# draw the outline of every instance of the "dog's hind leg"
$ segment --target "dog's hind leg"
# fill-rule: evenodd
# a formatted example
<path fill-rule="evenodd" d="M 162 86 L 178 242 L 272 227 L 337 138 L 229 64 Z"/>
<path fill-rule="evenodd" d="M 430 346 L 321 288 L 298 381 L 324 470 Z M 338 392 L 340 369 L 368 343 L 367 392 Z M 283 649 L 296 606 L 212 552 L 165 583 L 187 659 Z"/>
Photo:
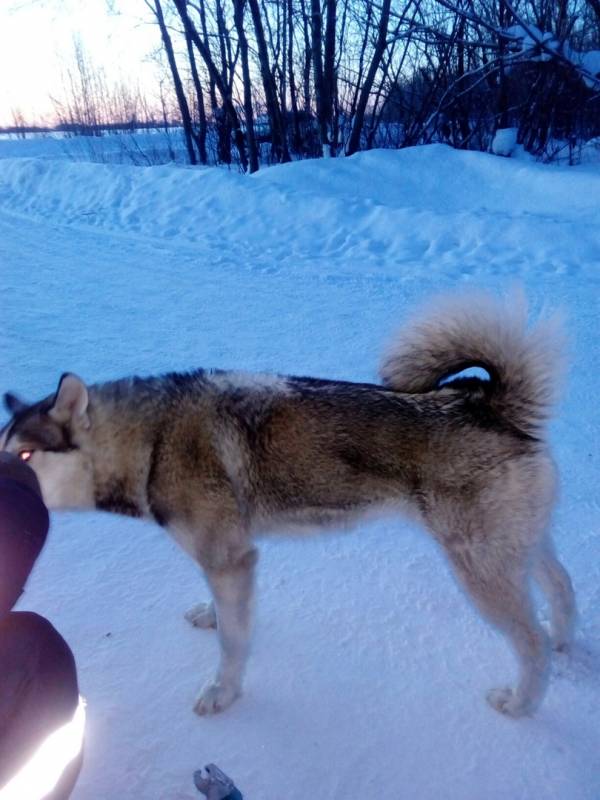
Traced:
<path fill-rule="evenodd" d="M 480 542 L 458 548 L 448 548 L 450 557 L 460 580 L 471 596 L 483 616 L 508 637 L 519 660 L 520 676 L 516 688 L 492 689 L 487 696 L 488 702 L 498 711 L 513 717 L 518 717 L 533 712 L 542 700 L 547 683 L 549 659 L 549 644 L 547 635 L 537 620 L 529 592 L 527 570 L 528 559 L 524 553 L 520 554 L 514 549 L 498 548 L 498 542 Z"/>
<path fill-rule="evenodd" d="M 573 587 L 568 573 L 556 557 L 551 539 L 547 537 L 543 542 L 537 558 L 534 563 L 534 576 L 549 601 L 551 616 L 551 638 L 553 649 L 564 652 L 568 651 L 572 642 L 576 613 L 576 607 Z"/>
<path fill-rule="evenodd" d="M 251 547 L 238 557 L 230 559 L 228 564 L 217 567 L 204 565 L 204 571 L 213 595 L 220 649 L 220 662 L 215 678 L 204 687 L 194 709 L 200 715 L 212 714 L 224 710 L 241 694 L 243 675 L 248 656 L 250 639 L 255 567 L 257 560 L 257 551 Z"/>

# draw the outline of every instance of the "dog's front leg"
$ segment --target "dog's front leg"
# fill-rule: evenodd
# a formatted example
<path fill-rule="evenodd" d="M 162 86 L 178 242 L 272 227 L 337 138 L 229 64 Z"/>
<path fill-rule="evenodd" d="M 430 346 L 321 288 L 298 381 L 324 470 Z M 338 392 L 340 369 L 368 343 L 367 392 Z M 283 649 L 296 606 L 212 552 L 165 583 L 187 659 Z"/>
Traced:
<path fill-rule="evenodd" d="M 228 565 L 217 569 L 203 567 L 213 595 L 220 649 L 220 661 L 216 677 L 204 687 L 194 709 L 200 715 L 216 713 L 225 709 L 241 694 L 243 675 L 249 651 L 253 597 L 255 567 L 257 559 L 257 551 L 253 549 L 248 551 Z"/>

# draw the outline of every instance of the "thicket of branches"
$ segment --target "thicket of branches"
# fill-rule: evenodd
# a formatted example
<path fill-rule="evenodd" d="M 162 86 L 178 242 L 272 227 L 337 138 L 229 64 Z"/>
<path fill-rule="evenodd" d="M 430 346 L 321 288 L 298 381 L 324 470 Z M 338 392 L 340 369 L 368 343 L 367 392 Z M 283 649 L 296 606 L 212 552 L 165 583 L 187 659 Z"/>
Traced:
<path fill-rule="evenodd" d="M 574 148 L 600 133 L 600 0 L 341 0 L 145 0 L 159 25 L 179 104 L 190 161 L 206 163 L 209 121 L 216 132 L 216 160 L 230 162 L 233 150 L 243 168 L 258 169 L 260 144 L 268 142 L 268 157 L 273 161 L 287 161 L 293 156 L 333 156 L 375 146 L 402 146 L 441 140 L 461 148 L 488 149 L 497 129 L 518 128 L 518 139 L 531 153 L 550 158 L 562 147 Z"/>
<path fill-rule="evenodd" d="M 519 143 L 544 160 L 567 153 L 573 161 L 582 144 L 600 135 L 600 0 L 143 0 L 160 32 L 190 163 L 238 163 L 243 170 L 257 171 L 261 162 L 284 162 L 293 158 L 346 155 L 373 147 L 397 147 L 440 141 L 458 148 L 490 150 L 497 130 L 516 129 Z M 80 57 L 77 79 L 88 84 L 81 95 L 93 93 L 93 81 Z M 88 119 L 90 110 L 70 109 L 66 117 Z M 123 89 L 123 103 L 139 102 Z"/>

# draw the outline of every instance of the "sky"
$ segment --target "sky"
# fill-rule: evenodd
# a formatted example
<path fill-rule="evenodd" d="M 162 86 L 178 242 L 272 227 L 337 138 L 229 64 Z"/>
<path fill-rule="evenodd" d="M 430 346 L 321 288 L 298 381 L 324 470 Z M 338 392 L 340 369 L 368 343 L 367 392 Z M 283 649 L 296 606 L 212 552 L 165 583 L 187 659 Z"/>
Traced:
<path fill-rule="evenodd" d="M 126 77 L 129 84 L 139 83 L 151 95 L 156 83 L 154 79 L 156 67 L 147 57 L 159 45 L 159 33 L 151 21 L 151 15 L 143 0 L 0 0 L 0 126 L 13 124 L 13 110 L 19 110 L 27 122 L 53 121 L 53 105 L 50 98 L 61 94 L 64 84 L 63 75 L 73 56 L 75 37 L 79 37 L 92 61 L 104 68 L 110 81 Z"/>

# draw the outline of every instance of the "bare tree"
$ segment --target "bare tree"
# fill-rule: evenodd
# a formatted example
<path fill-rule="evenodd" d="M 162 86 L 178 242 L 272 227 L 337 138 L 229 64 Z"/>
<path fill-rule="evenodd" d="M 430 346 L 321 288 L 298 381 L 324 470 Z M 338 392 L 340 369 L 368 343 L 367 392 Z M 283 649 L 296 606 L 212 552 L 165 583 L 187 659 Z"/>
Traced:
<path fill-rule="evenodd" d="M 234 0 L 234 16 L 240 47 L 242 65 L 246 134 L 248 146 L 250 172 L 256 172 L 259 168 L 258 153 L 254 127 L 254 117 L 252 101 L 252 91 L 249 61 L 249 48 L 244 26 L 244 14 L 245 0 Z"/>
<path fill-rule="evenodd" d="M 387 35 L 390 16 L 391 0 L 383 0 L 379 19 L 376 43 L 367 74 L 360 93 L 353 119 L 352 128 L 346 149 L 346 154 L 351 155 L 359 149 L 361 133 L 363 129 L 365 113 L 375 78 L 387 45 Z"/>
<path fill-rule="evenodd" d="M 600 74 L 594 71 L 600 48 L 600 0 L 145 0 L 149 7 L 175 13 L 180 29 L 162 22 L 168 38 L 162 37 L 169 63 L 177 58 L 182 75 L 189 76 L 189 103 L 191 139 L 201 161 L 206 161 L 206 134 L 210 125 L 220 162 L 231 163 L 233 139 L 243 169 L 259 169 L 259 144 L 270 141 L 270 159 L 283 162 L 294 156 L 333 156 L 375 146 L 397 147 L 440 141 L 462 148 L 488 149 L 498 128 L 517 127 L 519 140 L 529 151 L 548 159 L 568 145 L 571 150 L 600 133 Z M 81 96 L 96 96 L 104 90 L 88 81 Z M 172 76 L 179 105 L 180 93 L 186 94 L 186 81 Z M 82 114 L 93 120 L 96 103 L 81 105 Z M 187 115 L 179 110 L 185 129 Z"/>
<path fill-rule="evenodd" d="M 187 0 L 173 0 L 186 32 L 202 57 L 212 79 L 221 96 L 225 113 L 234 133 L 235 143 L 239 154 L 240 162 L 243 171 L 247 171 L 248 165 L 244 135 L 239 120 L 237 112 L 233 103 L 231 87 L 227 85 L 216 66 L 209 49 L 200 37 L 188 13 Z"/>
<path fill-rule="evenodd" d="M 198 124 L 197 131 L 193 129 L 192 134 L 198 150 L 200 163 L 204 165 L 208 163 L 208 159 L 206 146 L 207 128 L 207 123 L 203 90 L 199 75 L 192 41 L 187 32 L 188 31 L 184 31 L 187 53 L 195 94 L 197 117 L 198 115 Z"/>
<path fill-rule="evenodd" d="M 264 28 L 257 0 L 248 0 L 253 20 L 264 93 L 271 131 L 272 145 L 276 161 L 285 162 L 290 160 L 289 152 L 287 143 L 285 125 L 281 108 L 279 103 L 277 90 L 272 70 L 270 65 Z"/>
<path fill-rule="evenodd" d="M 150 5 L 150 0 L 146 0 L 147 4 L 154 12 L 160 31 L 161 36 L 167 57 L 180 110 L 186 146 L 190 163 L 193 165 L 197 163 L 196 152 L 194 148 L 192 121 L 186 96 L 180 76 L 171 39 L 164 17 L 161 0 L 152 0 L 152 5 Z"/>

